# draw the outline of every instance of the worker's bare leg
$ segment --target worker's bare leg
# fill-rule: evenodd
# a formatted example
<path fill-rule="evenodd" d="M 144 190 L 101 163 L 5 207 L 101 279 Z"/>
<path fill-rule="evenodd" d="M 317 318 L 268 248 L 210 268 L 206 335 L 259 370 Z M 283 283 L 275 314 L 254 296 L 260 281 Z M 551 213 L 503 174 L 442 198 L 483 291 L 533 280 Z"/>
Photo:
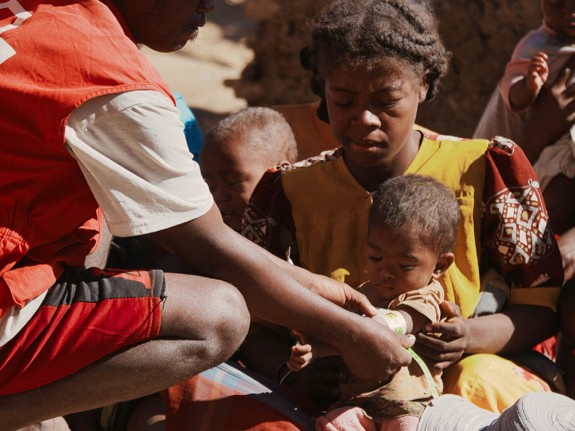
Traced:
<path fill-rule="evenodd" d="M 233 287 L 223 282 L 200 277 L 166 273 L 166 291 L 167 299 L 163 307 L 160 336 L 156 339 L 120 351 L 62 380 L 31 391 L 0 397 L 0 431 L 10 431 L 36 424 L 48 419 L 115 403 L 119 401 L 133 399 L 156 392 L 186 379 L 227 359 L 239 346 L 247 332 L 249 324 L 249 315 L 241 294 Z"/>

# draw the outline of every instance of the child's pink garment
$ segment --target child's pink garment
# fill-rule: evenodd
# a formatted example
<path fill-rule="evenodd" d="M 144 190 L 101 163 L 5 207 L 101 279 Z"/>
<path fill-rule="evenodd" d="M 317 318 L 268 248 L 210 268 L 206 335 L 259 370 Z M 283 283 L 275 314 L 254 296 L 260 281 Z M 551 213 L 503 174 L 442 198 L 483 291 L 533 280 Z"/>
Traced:
<path fill-rule="evenodd" d="M 415 431 L 419 422 L 419 418 L 415 416 L 402 416 L 397 418 L 389 419 L 376 428 L 376 425 L 362 408 L 349 406 L 332 410 L 317 419 L 315 426 L 315 431 L 411 431 Z"/>

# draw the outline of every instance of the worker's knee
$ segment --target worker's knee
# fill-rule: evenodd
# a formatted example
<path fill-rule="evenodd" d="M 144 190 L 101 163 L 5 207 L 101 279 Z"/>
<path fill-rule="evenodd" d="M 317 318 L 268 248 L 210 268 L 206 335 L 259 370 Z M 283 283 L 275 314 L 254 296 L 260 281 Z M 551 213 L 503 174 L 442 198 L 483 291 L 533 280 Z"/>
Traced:
<path fill-rule="evenodd" d="M 210 345 L 211 355 L 217 356 L 219 360 L 216 362 L 221 362 L 227 359 L 237 350 L 247 334 L 250 322 L 250 316 L 243 297 L 237 289 L 227 283 L 221 282 L 220 286 L 214 292 L 216 304 L 212 310 L 208 310 L 206 318 L 209 320 L 206 337 Z"/>
<path fill-rule="evenodd" d="M 182 358 L 198 357 L 211 363 L 217 363 L 225 360 L 235 352 L 245 337 L 249 328 L 250 316 L 243 297 L 237 289 L 224 281 L 192 276 L 185 276 L 178 274 L 166 274 L 166 290 L 167 298 L 163 310 L 160 337 L 190 340 L 191 342 L 181 344 L 183 351 Z"/>

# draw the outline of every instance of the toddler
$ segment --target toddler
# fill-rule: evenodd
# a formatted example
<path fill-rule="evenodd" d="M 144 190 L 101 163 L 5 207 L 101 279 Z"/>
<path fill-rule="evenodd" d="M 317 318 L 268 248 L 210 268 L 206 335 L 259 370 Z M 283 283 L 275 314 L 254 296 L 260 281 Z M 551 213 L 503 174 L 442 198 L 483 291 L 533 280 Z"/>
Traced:
<path fill-rule="evenodd" d="M 405 175 L 386 180 L 374 193 L 369 218 L 367 271 L 370 279 L 359 288 L 380 311 L 374 318 L 381 323 L 402 334 L 419 332 L 426 324 L 439 321 L 441 312 L 440 305 L 444 299 L 444 291 L 438 280 L 455 259 L 452 251 L 458 230 L 460 214 L 456 198 L 448 188 L 430 177 L 415 175 Z M 316 430 L 341 430 L 388 429 L 391 425 L 403 429 L 415 429 L 426 403 L 442 390 L 441 373 L 436 370 L 429 372 L 427 366 L 417 358 L 409 366 L 401 369 L 388 383 L 360 380 L 353 376 L 340 385 L 341 399 L 325 416 L 319 418 L 316 423 Z M 335 353 L 329 346 L 306 340 L 305 335 L 299 334 L 303 342 L 292 347 L 292 354 L 288 362 L 290 370 L 297 371 L 307 366 L 313 358 Z"/>

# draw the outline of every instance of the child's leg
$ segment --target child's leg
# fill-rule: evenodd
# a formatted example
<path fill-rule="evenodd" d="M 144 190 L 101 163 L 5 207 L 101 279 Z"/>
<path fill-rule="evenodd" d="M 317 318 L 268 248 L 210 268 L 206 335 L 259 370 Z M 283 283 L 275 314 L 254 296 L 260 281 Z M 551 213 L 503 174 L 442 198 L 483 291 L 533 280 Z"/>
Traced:
<path fill-rule="evenodd" d="M 353 407 L 349 406 L 332 410 L 326 413 L 326 415 L 319 417 L 316 421 L 315 427 L 316 431 L 376 431 L 374 423 L 364 410 L 358 407 Z"/>
<path fill-rule="evenodd" d="M 61 416 L 56 418 L 50 419 L 37 424 L 22 428 L 17 431 L 70 431 L 71 429 L 66 422 Z"/>
<path fill-rule="evenodd" d="M 389 419 L 381 422 L 380 431 L 416 431 L 419 421 L 419 417 L 410 415 L 408 416 L 402 416 L 397 418 Z"/>

